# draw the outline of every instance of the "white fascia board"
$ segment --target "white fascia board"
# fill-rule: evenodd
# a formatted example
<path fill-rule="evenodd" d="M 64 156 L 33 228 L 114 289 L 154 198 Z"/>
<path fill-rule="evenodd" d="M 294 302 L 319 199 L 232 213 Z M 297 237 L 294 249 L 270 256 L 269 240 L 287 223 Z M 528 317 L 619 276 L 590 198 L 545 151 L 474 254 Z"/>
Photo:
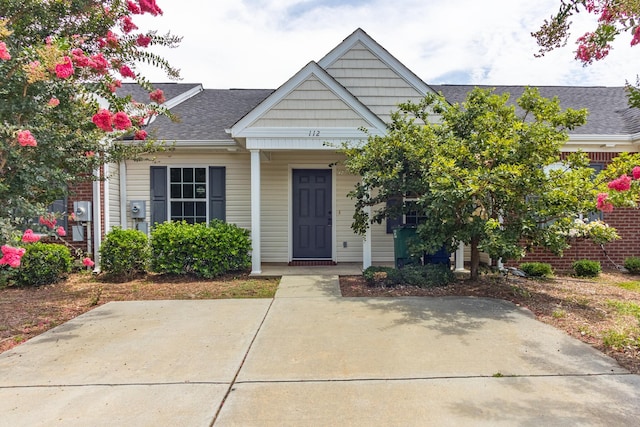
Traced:
<path fill-rule="evenodd" d="M 347 140 L 343 139 L 326 140 L 316 139 L 312 140 L 302 139 L 287 139 L 252 138 L 247 139 L 246 150 L 262 150 L 275 151 L 279 150 L 296 151 L 306 151 L 310 150 L 317 151 L 338 151 L 345 147 L 357 147 L 362 146 L 366 143 L 366 139 L 351 139 Z"/>
<path fill-rule="evenodd" d="M 410 85 L 419 92 L 423 94 L 432 93 L 437 93 L 414 73 L 392 55 L 372 38 L 363 29 L 359 28 L 326 55 L 318 62 L 319 66 L 325 69 L 329 68 L 349 50 L 359 42 L 366 46 L 377 57 L 406 81 Z"/>
<path fill-rule="evenodd" d="M 289 138 L 311 140 L 340 139 L 366 139 L 369 135 L 382 136 L 386 133 L 376 128 L 367 129 L 368 133 L 358 128 L 334 128 L 312 127 L 292 127 L 288 128 L 278 127 L 254 127 L 245 130 L 241 136 L 248 138 Z"/>
<path fill-rule="evenodd" d="M 202 85 L 198 83 L 198 85 L 187 91 L 182 93 L 179 95 L 170 99 L 163 104 L 162 105 L 168 109 L 171 109 L 189 99 L 196 95 L 204 90 Z"/>
<path fill-rule="evenodd" d="M 297 73 L 255 108 L 236 123 L 231 129 L 231 133 L 234 138 L 241 137 L 246 137 L 245 132 L 248 131 L 250 125 L 261 117 L 311 76 L 315 76 L 332 91 L 335 95 L 341 99 L 366 122 L 370 123 L 371 127 L 383 131 L 386 129 L 386 125 L 379 117 L 374 114 L 363 104 L 316 63 L 312 61 Z"/>
<path fill-rule="evenodd" d="M 624 135 L 618 134 L 614 135 L 596 134 L 570 134 L 569 139 L 564 148 L 568 151 L 575 151 L 579 149 L 586 149 L 590 151 L 625 151 L 635 149 L 640 141 L 640 134 Z"/>
<path fill-rule="evenodd" d="M 191 89 L 175 97 L 174 97 L 162 104 L 159 105 L 166 108 L 169 110 L 194 96 L 203 91 L 203 85 L 199 84 Z M 149 125 L 154 122 L 157 116 L 156 115 L 152 115 L 147 122 L 146 125 Z"/>

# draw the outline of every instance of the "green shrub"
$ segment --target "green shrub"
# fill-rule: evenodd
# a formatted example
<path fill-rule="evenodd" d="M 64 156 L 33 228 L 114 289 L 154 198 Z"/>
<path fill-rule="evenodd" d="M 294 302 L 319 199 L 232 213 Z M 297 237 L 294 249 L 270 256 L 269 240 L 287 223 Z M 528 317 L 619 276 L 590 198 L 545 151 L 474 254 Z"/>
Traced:
<path fill-rule="evenodd" d="M 519 265 L 519 268 L 523 271 L 529 276 L 534 277 L 549 277 L 553 275 L 553 271 L 551 265 L 547 263 L 535 262 L 527 262 Z"/>
<path fill-rule="evenodd" d="M 640 274 L 640 257 L 628 257 L 630 258 L 626 258 L 624 262 L 624 266 L 630 273 L 635 274 Z"/>
<path fill-rule="evenodd" d="M 402 282 L 408 285 L 423 287 L 445 286 L 451 283 L 456 277 L 447 264 L 426 264 L 424 265 L 414 265 L 408 266 L 400 270 L 402 277 Z"/>
<path fill-rule="evenodd" d="M 400 271 L 392 267 L 376 266 L 371 266 L 363 271 L 363 276 L 369 286 L 379 286 L 383 287 L 388 286 L 395 286 L 399 284 L 402 279 Z"/>
<path fill-rule="evenodd" d="M 573 263 L 572 267 L 578 277 L 597 277 L 601 271 L 601 267 L 600 262 L 596 261 L 588 260 L 578 260 Z"/>
<path fill-rule="evenodd" d="M 106 236 L 100 248 L 101 262 L 101 269 L 108 275 L 123 278 L 131 278 L 137 274 L 146 272 L 150 257 L 150 249 L 148 237 L 142 231 L 130 229 L 126 230 L 116 227 L 111 230 Z"/>
<path fill-rule="evenodd" d="M 156 272 L 174 274 L 192 274 L 200 277 L 211 278 L 221 275 L 227 272 L 247 269 L 250 265 L 250 258 L 249 253 L 251 246 L 248 230 L 214 219 L 210 224 L 189 224 L 185 222 L 166 222 L 155 226 L 151 234 L 151 269 Z"/>
<path fill-rule="evenodd" d="M 71 270 L 72 260 L 70 251 L 65 245 L 36 242 L 25 246 L 26 252 L 22 257 L 20 266 L 15 271 L 14 279 L 17 284 L 21 286 L 40 286 L 55 283 L 67 277 Z"/>

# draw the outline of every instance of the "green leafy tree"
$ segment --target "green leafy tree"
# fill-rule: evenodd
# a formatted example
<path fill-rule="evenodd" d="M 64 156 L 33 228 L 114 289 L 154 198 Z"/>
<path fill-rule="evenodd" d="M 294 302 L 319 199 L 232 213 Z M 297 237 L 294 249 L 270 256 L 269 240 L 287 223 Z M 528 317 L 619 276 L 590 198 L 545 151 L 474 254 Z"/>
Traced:
<path fill-rule="evenodd" d="M 409 211 L 416 211 L 423 218 L 417 230 L 421 243 L 417 250 L 435 254 L 443 245 L 453 251 L 461 241 L 471 247 L 471 278 L 478 278 L 479 255 L 482 250 L 493 258 L 518 259 L 534 247 L 541 246 L 561 254 L 573 236 L 596 237 L 605 240 L 615 237 L 615 231 L 602 232 L 603 224 L 593 230 L 580 226 L 579 216 L 594 211 L 596 190 L 592 170 L 585 155 L 577 153 L 561 161 L 561 149 L 568 139 L 567 131 L 583 124 L 586 118 L 586 110 L 561 110 L 558 99 L 543 99 L 536 89 L 527 88 L 515 105 L 509 105 L 509 94 L 498 95 L 489 90 L 474 89 L 463 104 L 450 105 L 441 96 L 429 95 L 419 104 L 411 103 L 403 104 L 393 117 L 386 136 L 370 136 L 367 143 L 360 147 L 344 147 L 347 169 L 363 178 L 350 195 L 357 200 L 352 229 L 363 234 L 371 223 L 397 217 Z M 388 203 L 393 200 L 406 200 L 402 203 Z"/>
<path fill-rule="evenodd" d="M 181 39 L 170 34 L 160 36 L 153 31 L 143 32 L 134 24 L 135 17 L 146 13 L 157 15 L 163 13 L 154 0 L 125 1 L 121 0 L 0 0 L 0 218 L 1 242 L 10 243 L 16 239 L 14 228 L 26 218 L 37 216 L 46 205 L 66 194 L 70 186 L 81 181 L 95 179 L 92 172 L 105 164 L 128 158 L 139 158 L 162 147 L 147 136 L 144 126 L 152 115 L 169 113 L 161 104 L 165 101 L 162 92 L 152 88 L 150 84 L 136 69 L 136 64 L 147 63 L 162 68 L 170 78 L 179 78 L 178 71 L 171 67 L 166 60 L 150 51 L 152 45 L 175 47 Z M 150 100 L 115 96 L 124 79 L 137 82 L 149 91 Z"/>
<path fill-rule="evenodd" d="M 611 43 L 622 34 L 629 34 L 631 47 L 637 45 L 640 41 L 640 0 L 562 0 L 557 13 L 543 23 L 540 29 L 532 34 L 536 39 L 540 48 L 537 56 L 542 56 L 546 53 L 558 48 L 566 46 L 569 37 L 572 23 L 571 19 L 576 13 L 585 12 L 598 18 L 594 30 L 584 34 L 577 39 L 576 44 L 575 58 L 580 61 L 586 66 L 594 62 L 606 58 L 612 49 Z M 640 107 L 640 79 L 635 86 L 627 83 L 630 106 Z"/>

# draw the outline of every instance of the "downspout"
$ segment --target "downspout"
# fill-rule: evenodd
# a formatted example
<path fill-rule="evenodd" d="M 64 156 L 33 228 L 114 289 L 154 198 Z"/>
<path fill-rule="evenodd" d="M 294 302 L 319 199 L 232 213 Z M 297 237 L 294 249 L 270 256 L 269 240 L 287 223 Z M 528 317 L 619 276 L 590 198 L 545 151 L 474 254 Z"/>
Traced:
<path fill-rule="evenodd" d="M 126 183 L 127 177 L 127 170 L 125 161 L 120 161 L 119 165 L 119 169 L 120 209 L 120 225 L 122 229 L 128 229 L 127 212 L 127 193 L 126 189 L 127 187 Z"/>
<path fill-rule="evenodd" d="M 94 177 L 98 179 L 93 180 L 93 213 L 92 215 L 94 220 L 93 223 L 93 259 L 95 263 L 94 272 L 100 272 L 100 261 L 99 250 L 101 243 L 102 224 L 101 211 L 101 192 L 100 179 L 101 173 L 99 167 L 94 170 Z"/>

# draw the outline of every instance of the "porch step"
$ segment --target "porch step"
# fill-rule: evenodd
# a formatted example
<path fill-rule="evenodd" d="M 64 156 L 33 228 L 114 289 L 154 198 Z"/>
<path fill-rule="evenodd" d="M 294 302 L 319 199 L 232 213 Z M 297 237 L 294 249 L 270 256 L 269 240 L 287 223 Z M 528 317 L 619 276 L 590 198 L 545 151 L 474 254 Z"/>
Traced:
<path fill-rule="evenodd" d="M 329 260 L 295 260 L 288 263 L 288 266 L 330 266 L 337 265 L 335 261 Z"/>

